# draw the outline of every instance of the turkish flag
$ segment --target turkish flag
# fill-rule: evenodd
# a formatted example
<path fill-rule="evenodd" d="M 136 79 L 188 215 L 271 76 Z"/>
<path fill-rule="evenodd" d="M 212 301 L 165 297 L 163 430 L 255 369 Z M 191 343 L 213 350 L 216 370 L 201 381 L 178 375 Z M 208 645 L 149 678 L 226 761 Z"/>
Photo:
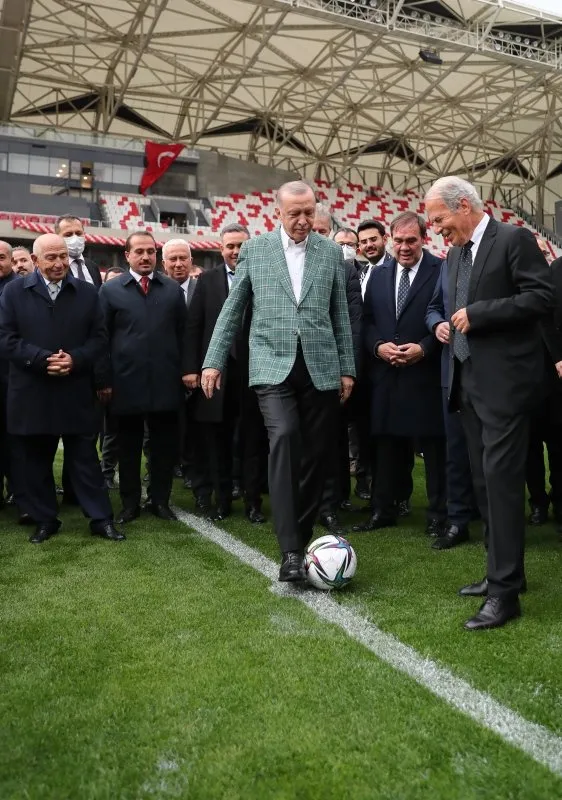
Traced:
<path fill-rule="evenodd" d="M 149 141 L 145 142 L 145 167 L 139 188 L 141 193 L 145 194 L 147 189 L 161 177 L 176 159 L 184 148 L 184 144 L 162 144 Z"/>

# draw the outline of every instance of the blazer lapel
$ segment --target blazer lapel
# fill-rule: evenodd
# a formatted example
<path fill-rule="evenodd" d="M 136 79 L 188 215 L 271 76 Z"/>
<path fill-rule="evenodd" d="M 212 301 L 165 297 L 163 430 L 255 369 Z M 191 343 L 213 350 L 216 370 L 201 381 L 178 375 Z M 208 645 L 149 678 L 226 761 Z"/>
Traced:
<path fill-rule="evenodd" d="M 394 318 L 396 318 L 396 303 L 395 282 L 397 266 L 395 259 L 392 259 L 390 262 L 383 264 L 380 268 L 385 270 L 386 274 L 387 287 L 386 288 L 388 306 Z"/>
<path fill-rule="evenodd" d="M 44 280 L 37 269 L 33 274 L 25 277 L 26 285 L 30 288 L 51 305 L 52 302 L 50 295 Z"/>
<path fill-rule="evenodd" d="M 458 265 L 460 256 L 461 248 L 456 247 L 450 249 L 447 256 L 447 261 L 449 297 L 449 315 L 451 316 L 455 313 L 456 305 L 456 290 L 458 269 Z"/>
<path fill-rule="evenodd" d="M 296 306 L 296 299 L 293 291 L 281 238 L 280 229 L 269 239 L 269 245 L 271 249 L 272 261 L 276 269 L 281 285 L 291 300 Z M 302 290 L 301 297 L 302 299 Z"/>
<path fill-rule="evenodd" d="M 318 258 L 320 241 L 310 233 L 306 248 L 304 270 L 299 305 L 302 303 L 311 287 L 319 264 L 320 259 Z"/>
<path fill-rule="evenodd" d="M 473 265 L 470 278 L 468 297 L 468 302 L 471 302 L 475 294 L 481 274 L 494 242 L 497 230 L 496 220 L 490 219 L 482 237 Z"/>

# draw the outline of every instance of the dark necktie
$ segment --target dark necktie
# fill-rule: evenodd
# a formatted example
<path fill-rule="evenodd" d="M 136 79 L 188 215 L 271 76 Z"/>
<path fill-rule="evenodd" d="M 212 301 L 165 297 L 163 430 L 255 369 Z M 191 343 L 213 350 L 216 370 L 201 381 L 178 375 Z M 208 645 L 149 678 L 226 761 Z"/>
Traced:
<path fill-rule="evenodd" d="M 76 259 L 75 258 L 74 263 L 76 266 L 77 274 L 77 278 L 80 280 L 85 281 L 86 279 L 81 259 Z"/>
<path fill-rule="evenodd" d="M 402 268 L 402 273 L 399 280 L 396 304 L 396 317 L 399 317 L 403 309 L 410 287 L 409 269 Z"/>
<path fill-rule="evenodd" d="M 143 292 L 146 296 L 148 294 L 150 282 L 148 276 L 142 276 L 139 281 Z"/>
<path fill-rule="evenodd" d="M 457 273 L 455 311 L 465 308 L 467 304 L 470 279 L 473 265 L 471 249 L 473 245 L 473 241 L 469 241 L 462 249 L 460 254 Z M 453 352 L 457 359 L 462 363 L 470 356 L 470 349 L 466 335 L 456 330 L 454 331 Z"/>
<path fill-rule="evenodd" d="M 227 282 L 228 290 L 229 294 L 230 292 L 235 275 L 234 271 L 230 270 L 227 269 Z"/>

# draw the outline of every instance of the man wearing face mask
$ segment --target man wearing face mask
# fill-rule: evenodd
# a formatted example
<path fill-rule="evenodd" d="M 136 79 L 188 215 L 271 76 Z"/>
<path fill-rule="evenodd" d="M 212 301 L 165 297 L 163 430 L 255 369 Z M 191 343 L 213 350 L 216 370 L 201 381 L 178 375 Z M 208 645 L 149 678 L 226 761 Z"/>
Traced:
<path fill-rule="evenodd" d="M 92 284 L 97 288 L 101 287 L 102 281 L 100 271 L 97 265 L 92 261 L 83 257 L 85 242 L 85 238 L 84 229 L 81 220 L 71 215 L 66 215 L 59 217 L 55 224 L 55 232 L 65 239 L 69 255 L 70 263 L 70 272 L 74 278 L 85 281 Z"/>

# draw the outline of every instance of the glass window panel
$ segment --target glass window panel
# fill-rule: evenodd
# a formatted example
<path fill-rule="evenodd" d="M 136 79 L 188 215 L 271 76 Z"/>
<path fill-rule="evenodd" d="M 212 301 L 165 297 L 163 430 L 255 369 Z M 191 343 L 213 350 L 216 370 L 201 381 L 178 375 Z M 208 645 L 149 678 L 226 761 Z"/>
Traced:
<path fill-rule="evenodd" d="M 106 163 L 96 162 L 94 165 L 94 177 L 96 181 L 106 183 L 113 183 L 113 165 Z"/>
<path fill-rule="evenodd" d="M 113 182 L 117 184 L 122 184 L 131 185 L 131 169 L 129 166 L 115 165 L 113 167 Z"/>
<path fill-rule="evenodd" d="M 29 170 L 29 156 L 25 154 L 10 153 L 8 160 L 8 168 L 10 173 L 24 174 L 28 174 Z"/>
<path fill-rule="evenodd" d="M 29 172 L 31 175 L 44 176 L 49 176 L 50 160 L 47 156 L 42 156 L 30 155 L 29 160 Z"/>

